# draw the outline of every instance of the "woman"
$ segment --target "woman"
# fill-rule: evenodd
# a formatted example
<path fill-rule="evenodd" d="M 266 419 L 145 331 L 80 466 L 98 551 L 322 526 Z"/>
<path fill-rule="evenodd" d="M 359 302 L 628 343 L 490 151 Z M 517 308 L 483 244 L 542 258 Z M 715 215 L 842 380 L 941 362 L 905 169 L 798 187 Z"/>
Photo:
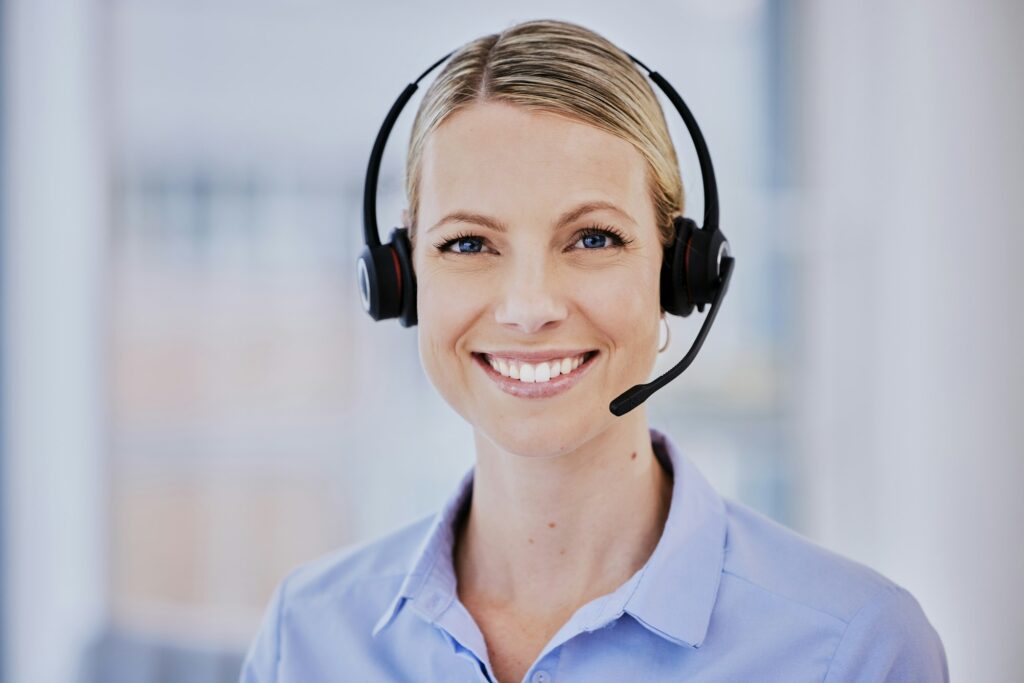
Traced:
<path fill-rule="evenodd" d="M 415 120 L 407 164 L 408 225 L 416 277 L 420 356 L 428 376 L 444 399 L 474 427 L 476 462 L 442 510 L 375 541 L 341 551 L 296 569 L 278 586 L 243 668 L 242 681 L 488 681 L 504 683 L 527 681 L 939 681 L 948 679 L 944 649 L 918 603 L 907 591 L 867 567 L 835 555 L 739 503 L 721 498 L 666 435 L 648 426 L 642 405 L 618 418 L 607 409 L 612 398 L 648 378 L 659 349 L 661 255 L 684 204 L 678 164 L 660 107 L 647 81 L 620 49 L 587 29 L 565 22 L 534 20 L 470 43 L 454 55 L 425 94 Z"/>

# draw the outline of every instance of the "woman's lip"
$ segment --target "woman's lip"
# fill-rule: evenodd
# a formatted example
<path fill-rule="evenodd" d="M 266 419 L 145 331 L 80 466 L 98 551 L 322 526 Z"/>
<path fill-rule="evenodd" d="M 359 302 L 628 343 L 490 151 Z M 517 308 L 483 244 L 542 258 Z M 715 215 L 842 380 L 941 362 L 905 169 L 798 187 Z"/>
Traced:
<path fill-rule="evenodd" d="M 599 353 L 595 351 L 588 354 L 583 363 L 566 375 L 560 375 L 546 382 L 534 383 L 521 382 L 520 380 L 503 376 L 492 368 L 482 353 L 472 353 L 474 359 L 491 380 L 495 382 L 502 391 L 511 395 L 521 398 L 546 398 L 558 395 L 567 391 L 577 383 L 590 369 Z"/>

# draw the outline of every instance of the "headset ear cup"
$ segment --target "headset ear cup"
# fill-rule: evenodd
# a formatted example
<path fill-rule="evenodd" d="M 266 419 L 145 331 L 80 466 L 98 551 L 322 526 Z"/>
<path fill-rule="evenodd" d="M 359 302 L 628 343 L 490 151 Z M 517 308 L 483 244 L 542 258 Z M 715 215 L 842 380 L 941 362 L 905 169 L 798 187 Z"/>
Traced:
<path fill-rule="evenodd" d="M 400 285 L 398 267 L 398 260 L 390 244 L 374 246 L 366 246 L 359 258 L 357 266 L 358 284 L 363 307 L 375 321 L 396 317 L 400 311 Z"/>
<path fill-rule="evenodd" d="M 703 311 L 705 305 L 710 304 L 719 285 L 719 274 L 721 256 L 728 253 L 728 243 L 720 229 L 702 229 L 694 231 L 691 240 L 690 252 L 687 259 L 686 275 L 692 303 L 696 305 L 699 311 Z"/>
<path fill-rule="evenodd" d="M 399 317 L 402 327 L 409 327 L 417 324 L 417 291 L 415 274 L 412 258 L 412 247 L 408 237 L 408 228 L 395 228 L 391 234 L 391 243 L 397 256 L 401 288 L 400 295 L 400 310 Z"/>
<path fill-rule="evenodd" d="M 692 312 L 693 308 L 687 288 L 688 284 L 686 261 L 687 255 L 687 247 L 692 235 L 696 230 L 696 224 L 690 219 L 678 215 L 674 220 L 675 231 L 674 240 L 664 249 L 661 273 L 661 306 L 667 313 L 686 317 Z"/>

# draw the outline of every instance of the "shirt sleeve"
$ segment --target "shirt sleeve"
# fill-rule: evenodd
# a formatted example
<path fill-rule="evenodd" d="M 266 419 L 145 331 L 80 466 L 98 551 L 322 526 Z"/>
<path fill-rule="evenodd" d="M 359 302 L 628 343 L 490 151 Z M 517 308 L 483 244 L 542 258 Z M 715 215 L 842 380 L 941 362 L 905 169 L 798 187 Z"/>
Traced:
<path fill-rule="evenodd" d="M 245 656 L 240 674 L 239 683 L 277 683 L 277 670 L 280 653 L 280 625 L 287 578 L 278 584 L 264 613 L 260 627 Z"/>
<path fill-rule="evenodd" d="M 870 682 L 949 683 L 947 660 L 943 644 L 915 598 L 902 587 L 894 586 L 881 592 L 861 608 L 849 623 L 830 664 L 824 683 Z"/>

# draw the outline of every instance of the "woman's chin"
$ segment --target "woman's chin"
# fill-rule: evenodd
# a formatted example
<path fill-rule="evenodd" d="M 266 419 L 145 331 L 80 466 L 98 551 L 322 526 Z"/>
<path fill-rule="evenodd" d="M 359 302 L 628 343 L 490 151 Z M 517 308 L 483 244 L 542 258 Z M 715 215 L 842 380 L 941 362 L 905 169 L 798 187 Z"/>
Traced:
<path fill-rule="evenodd" d="M 548 414 L 514 420 L 506 416 L 493 420 L 486 420 L 476 423 L 475 430 L 500 450 L 513 455 L 530 458 L 544 458 L 555 457 L 573 451 L 591 439 L 607 426 L 601 418 L 593 415 L 568 416 Z"/>

